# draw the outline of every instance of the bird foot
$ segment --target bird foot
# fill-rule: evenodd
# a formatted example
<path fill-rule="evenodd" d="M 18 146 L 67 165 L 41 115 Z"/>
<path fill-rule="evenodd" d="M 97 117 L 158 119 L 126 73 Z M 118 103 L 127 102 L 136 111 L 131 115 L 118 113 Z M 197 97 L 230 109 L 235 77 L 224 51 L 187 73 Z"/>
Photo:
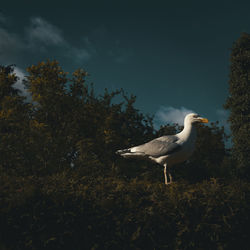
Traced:
<path fill-rule="evenodd" d="M 173 181 L 171 182 L 165 182 L 166 185 L 171 185 L 169 184 L 175 183 Z"/>

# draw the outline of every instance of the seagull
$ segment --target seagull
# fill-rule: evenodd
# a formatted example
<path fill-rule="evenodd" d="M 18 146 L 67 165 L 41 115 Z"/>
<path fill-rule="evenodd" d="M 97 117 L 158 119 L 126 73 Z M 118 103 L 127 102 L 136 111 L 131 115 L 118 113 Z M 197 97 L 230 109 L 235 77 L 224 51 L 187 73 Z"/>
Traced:
<path fill-rule="evenodd" d="M 172 177 L 168 170 L 174 165 L 185 161 L 191 156 L 195 148 L 196 134 L 196 123 L 208 123 L 208 119 L 202 117 L 195 113 L 190 113 L 185 116 L 184 122 L 184 126 L 183 130 L 179 133 L 175 135 L 167 135 L 159 137 L 148 142 L 144 144 L 136 146 L 126 149 L 116 151 L 117 154 L 125 158 L 130 158 L 147 159 L 152 161 L 164 167 L 164 172 L 165 184 L 167 185 L 172 183 Z M 167 177 L 169 177 L 169 183 Z"/>

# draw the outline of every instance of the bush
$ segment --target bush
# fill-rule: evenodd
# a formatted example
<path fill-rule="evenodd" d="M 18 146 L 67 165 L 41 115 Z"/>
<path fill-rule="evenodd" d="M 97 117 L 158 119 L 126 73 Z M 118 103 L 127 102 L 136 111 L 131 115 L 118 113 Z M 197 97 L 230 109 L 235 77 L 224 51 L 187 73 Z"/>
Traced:
<path fill-rule="evenodd" d="M 112 178 L 101 178 L 91 179 L 83 177 L 79 178 L 73 174 L 64 172 L 47 178 L 28 177 L 28 178 L 1 176 L 1 183 L 0 198 L 1 206 L 0 210 L 1 220 L 1 243 L 8 249 L 141 249 L 232 249 L 236 248 L 245 249 L 249 244 L 248 229 L 250 225 L 249 215 L 250 211 L 250 184 L 238 181 L 227 183 L 214 179 L 197 184 L 177 183 L 167 186 L 163 184 L 135 181 L 129 182 Z"/>

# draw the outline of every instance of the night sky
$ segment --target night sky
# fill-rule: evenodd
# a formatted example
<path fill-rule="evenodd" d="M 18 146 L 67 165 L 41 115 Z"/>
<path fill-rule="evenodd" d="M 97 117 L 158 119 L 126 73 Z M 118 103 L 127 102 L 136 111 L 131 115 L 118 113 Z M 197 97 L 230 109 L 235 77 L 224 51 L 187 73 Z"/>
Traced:
<path fill-rule="evenodd" d="M 3 1 L 0 8 L 0 65 L 17 64 L 16 72 L 21 77 L 26 74 L 25 68 L 40 61 L 48 59 L 57 59 L 65 71 L 71 72 L 78 68 L 83 68 L 90 73 L 89 81 L 94 83 L 96 92 L 102 94 L 105 87 L 111 90 L 122 88 L 127 92 L 137 95 L 136 107 L 144 113 L 155 115 L 155 124 L 159 125 L 169 122 L 181 122 L 184 114 L 190 111 L 194 111 L 213 121 L 218 120 L 225 125 L 226 113 L 223 108 L 228 92 L 228 83 L 230 63 L 230 49 L 234 41 L 244 32 L 250 33 L 250 1 L 140 1 L 54 1 Z"/>

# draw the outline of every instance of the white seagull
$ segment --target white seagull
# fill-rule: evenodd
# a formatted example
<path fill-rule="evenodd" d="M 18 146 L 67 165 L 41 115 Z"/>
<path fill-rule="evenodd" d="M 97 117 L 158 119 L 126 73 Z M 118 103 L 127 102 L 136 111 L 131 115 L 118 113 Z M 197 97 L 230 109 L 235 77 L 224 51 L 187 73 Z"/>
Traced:
<path fill-rule="evenodd" d="M 166 171 L 172 166 L 179 163 L 183 162 L 189 158 L 192 154 L 195 148 L 196 134 L 196 128 L 195 124 L 200 123 L 208 123 L 208 119 L 201 117 L 197 114 L 191 113 L 185 116 L 184 123 L 184 129 L 179 133 L 175 135 L 168 135 L 157 138 L 146 143 L 141 145 L 132 147 L 127 149 L 121 150 L 115 152 L 125 158 L 142 158 L 151 160 L 163 166 L 164 166 L 164 170 L 165 184 L 169 184 L 172 183 L 172 177 L 170 173 Z M 169 183 L 167 176 L 169 177 Z"/>

